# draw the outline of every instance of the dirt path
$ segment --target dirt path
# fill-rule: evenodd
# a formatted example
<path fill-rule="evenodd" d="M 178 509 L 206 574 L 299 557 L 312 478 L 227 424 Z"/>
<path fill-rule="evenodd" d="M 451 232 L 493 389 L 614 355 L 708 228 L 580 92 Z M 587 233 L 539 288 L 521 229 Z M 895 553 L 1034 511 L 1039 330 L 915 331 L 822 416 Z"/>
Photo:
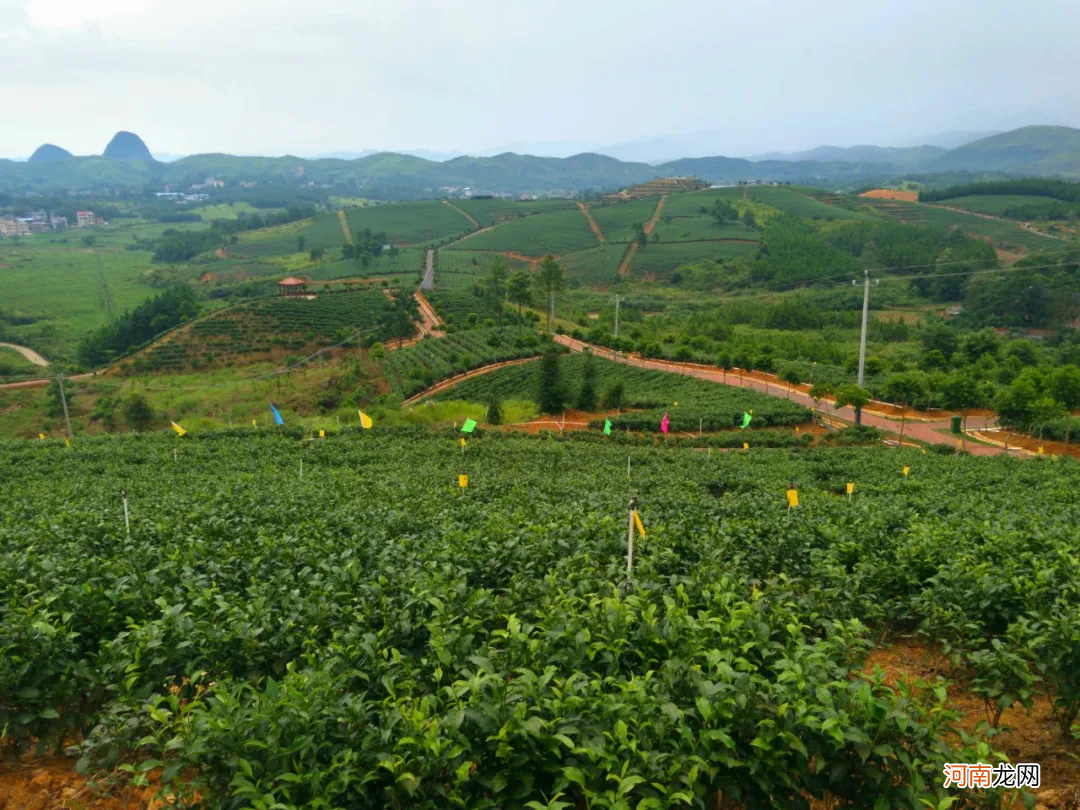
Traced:
<path fill-rule="evenodd" d="M 433 248 L 426 251 L 425 266 L 425 272 L 419 288 L 429 290 L 434 288 L 434 264 L 435 252 Z"/>
<path fill-rule="evenodd" d="M 35 365 L 42 367 L 48 367 L 49 363 L 45 358 L 35 351 L 29 348 L 10 343 L 0 342 L 0 347 L 12 349 L 22 355 L 26 360 Z"/>
<path fill-rule="evenodd" d="M 804 392 L 782 383 L 775 383 L 745 375 L 741 378 L 734 373 L 697 365 L 658 360 L 647 360 L 623 355 L 617 360 L 636 367 L 672 372 L 730 386 L 747 388 L 775 396 L 783 395 L 790 399 L 835 419 L 851 423 L 853 415 L 851 408 L 838 408 L 824 400 L 817 403 Z M 950 428 L 949 416 L 939 419 L 920 421 L 907 420 L 904 430 L 904 437 L 930 444 L 957 445 L 958 437 L 938 432 Z M 898 420 L 865 408 L 862 417 L 863 424 L 898 434 L 901 427 Z M 586 348 L 598 356 L 615 361 L 614 353 L 608 349 L 583 343 L 564 335 L 555 335 L 555 341 L 575 351 L 581 351 Z M 1003 448 L 965 441 L 964 449 L 974 455 L 998 455 L 1004 452 Z M 967 419 L 969 429 L 985 428 L 997 420 L 992 416 L 972 416 Z"/>
<path fill-rule="evenodd" d="M 441 201 L 456 211 L 464 217 L 473 225 L 475 229 L 481 229 L 481 224 L 471 215 L 453 203 L 448 200 Z"/>
<path fill-rule="evenodd" d="M 639 242 L 635 240 L 631 242 L 617 270 L 617 275 L 622 276 L 628 275 L 631 268 L 632 262 L 640 246 Z M 653 230 L 660 216 L 668 195 L 661 195 L 653 214 L 644 226 L 643 230 L 646 235 L 650 234 Z"/>
<path fill-rule="evenodd" d="M 586 204 L 579 201 L 576 204 L 584 216 L 590 228 L 601 244 L 607 243 L 605 235 Z"/>
<path fill-rule="evenodd" d="M 1061 241 L 1069 241 L 1065 238 L 1041 231 L 1027 222 L 1023 222 L 993 215 L 953 206 L 931 203 L 919 203 L 928 207 L 938 208 L 969 215 L 988 220 L 1015 225 L 1020 227 L 1034 234 Z"/>
<path fill-rule="evenodd" d="M 405 400 L 403 406 L 414 404 L 443 391 L 454 387 L 465 380 L 495 371 L 505 367 L 521 364 L 535 360 L 535 356 L 500 362 L 484 366 L 444 380 Z"/>
<path fill-rule="evenodd" d="M 444 326 L 443 322 L 421 291 L 417 291 L 414 295 L 414 298 L 417 302 L 422 321 L 419 327 L 422 335 L 430 334 L 434 337 L 441 337 L 444 333 L 441 328 Z"/>
<path fill-rule="evenodd" d="M 459 239 L 444 246 L 444 248 L 450 248 L 480 234 L 493 230 L 496 226 L 486 226 L 465 235 Z"/>
<path fill-rule="evenodd" d="M 348 224 L 346 215 L 344 210 L 339 210 L 337 213 L 341 226 L 342 232 L 345 239 L 348 244 L 353 245 L 354 243 L 350 228 Z"/>

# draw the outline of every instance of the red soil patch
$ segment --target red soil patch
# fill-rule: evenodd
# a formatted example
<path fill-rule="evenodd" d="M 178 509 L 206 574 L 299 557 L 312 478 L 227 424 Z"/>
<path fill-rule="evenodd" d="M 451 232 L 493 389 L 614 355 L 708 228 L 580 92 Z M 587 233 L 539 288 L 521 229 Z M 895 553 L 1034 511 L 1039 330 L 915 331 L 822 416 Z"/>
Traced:
<path fill-rule="evenodd" d="M 918 192 L 910 191 L 903 191 L 888 189 L 875 189 L 859 194 L 860 197 L 876 199 L 897 200 L 909 202 L 918 202 Z"/>
<path fill-rule="evenodd" d="M 994 737 L 991 743 L 994 748 L 1005 753 L 1013 763 L 1024 762 L 1041 764 L 1041 788 L 1037 792 L 1040 808 L 1075 808 L 1080 806 L 1080 763 L 1072 757 L 1072 751 L 1061 735 L 1046 695 L 1038 695 L 1031 711 L 1019 706 L 1006 710 L 1001 718 L 1002 731 Z M 902 638 L 889 645 L 872 650 L 863 669 L 869 676 L 877 665 L 884 671 L 887 684 L 893 685 L 899 680 L 933 679 L 939 676 L 950 680 L 947 708 L 959 712 L 958 727 L 971 734 L 980 722 L 989 722 L 982 698 L 970 691 L 962 673 L 950 671 L 943 656 L 936 655 L 933 647 L 911 638 Z"/>
<path fill-rule="evenodd" d="M 171 804 L 156 798 L 161 786 L 153 779 L 155 772 L 151 772 L 150 784 L 145 787 L 129 787 L 129 775 L 121 773 L 115 780 L 107 780 L 101 776 L 81 776 L 76 772 L 74 759 L 60 756 L 37 758 L 28 756 L 17 760 L 0 761 L 0 810 L 158 810 Z"/>

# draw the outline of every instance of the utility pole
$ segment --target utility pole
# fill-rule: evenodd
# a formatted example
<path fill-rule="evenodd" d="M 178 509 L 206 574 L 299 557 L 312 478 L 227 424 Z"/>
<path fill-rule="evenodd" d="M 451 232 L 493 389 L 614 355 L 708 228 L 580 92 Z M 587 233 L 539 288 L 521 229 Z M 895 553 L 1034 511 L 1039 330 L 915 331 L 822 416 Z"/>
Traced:
<path fill-rule="evenodd" d="M 63 376 L 62 374 L 57 377 L 65 421 L 67 434 L 69 441 L 73 441 L 73 437 L 72 432 L 69 414 L 63 382 Z"/>
<path fill-rule="evenodd" d="M 615 297 L 615 310 L 614 333 L 614 337 L 616 344 L 615 352 L 614 352 L 616 361 L 618 358 L 618 349 L 619 325 L 620 303 L 625 297 L 617 295 Z"/>

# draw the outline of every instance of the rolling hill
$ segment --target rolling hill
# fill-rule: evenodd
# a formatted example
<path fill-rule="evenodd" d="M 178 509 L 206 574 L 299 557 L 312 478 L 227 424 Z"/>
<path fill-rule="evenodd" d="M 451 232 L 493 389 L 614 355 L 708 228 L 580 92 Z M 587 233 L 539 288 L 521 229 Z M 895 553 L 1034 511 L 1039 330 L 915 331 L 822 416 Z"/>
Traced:
<path fill-rule="evenodd" d="M 949 151 L 926 164 L 923 170 L 944 172 L 953 171 L 996 171 L 1019 174 L 1080 176 L 1080 129 L 1058 126 L 1030 126 L 981 139 Z"/>

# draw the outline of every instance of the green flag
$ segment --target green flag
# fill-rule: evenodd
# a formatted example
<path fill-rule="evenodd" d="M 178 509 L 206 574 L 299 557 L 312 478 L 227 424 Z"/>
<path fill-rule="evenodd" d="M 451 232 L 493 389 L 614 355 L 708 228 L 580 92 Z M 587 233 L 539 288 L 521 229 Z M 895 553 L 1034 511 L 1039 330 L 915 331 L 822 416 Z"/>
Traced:
<path fill-rule="evenodd" d="M 470 418 L 466 418 L 461 429 L 461 432 L 466 433 L 472 433 L 477 425 L 477 422 Z"/>
<path fill-rule="evenodd" d="M 751 414 L 744 411 L 742 424 L 740 425 L 740 429 L 745 429 L 750 425 L 752 418 Z"/>
<path fill-rule="evenodd" d="M 604 435 L 611 436 L 612 424 L 610 419 L 605 419 L 605 422 L 603 430 Z"/>

